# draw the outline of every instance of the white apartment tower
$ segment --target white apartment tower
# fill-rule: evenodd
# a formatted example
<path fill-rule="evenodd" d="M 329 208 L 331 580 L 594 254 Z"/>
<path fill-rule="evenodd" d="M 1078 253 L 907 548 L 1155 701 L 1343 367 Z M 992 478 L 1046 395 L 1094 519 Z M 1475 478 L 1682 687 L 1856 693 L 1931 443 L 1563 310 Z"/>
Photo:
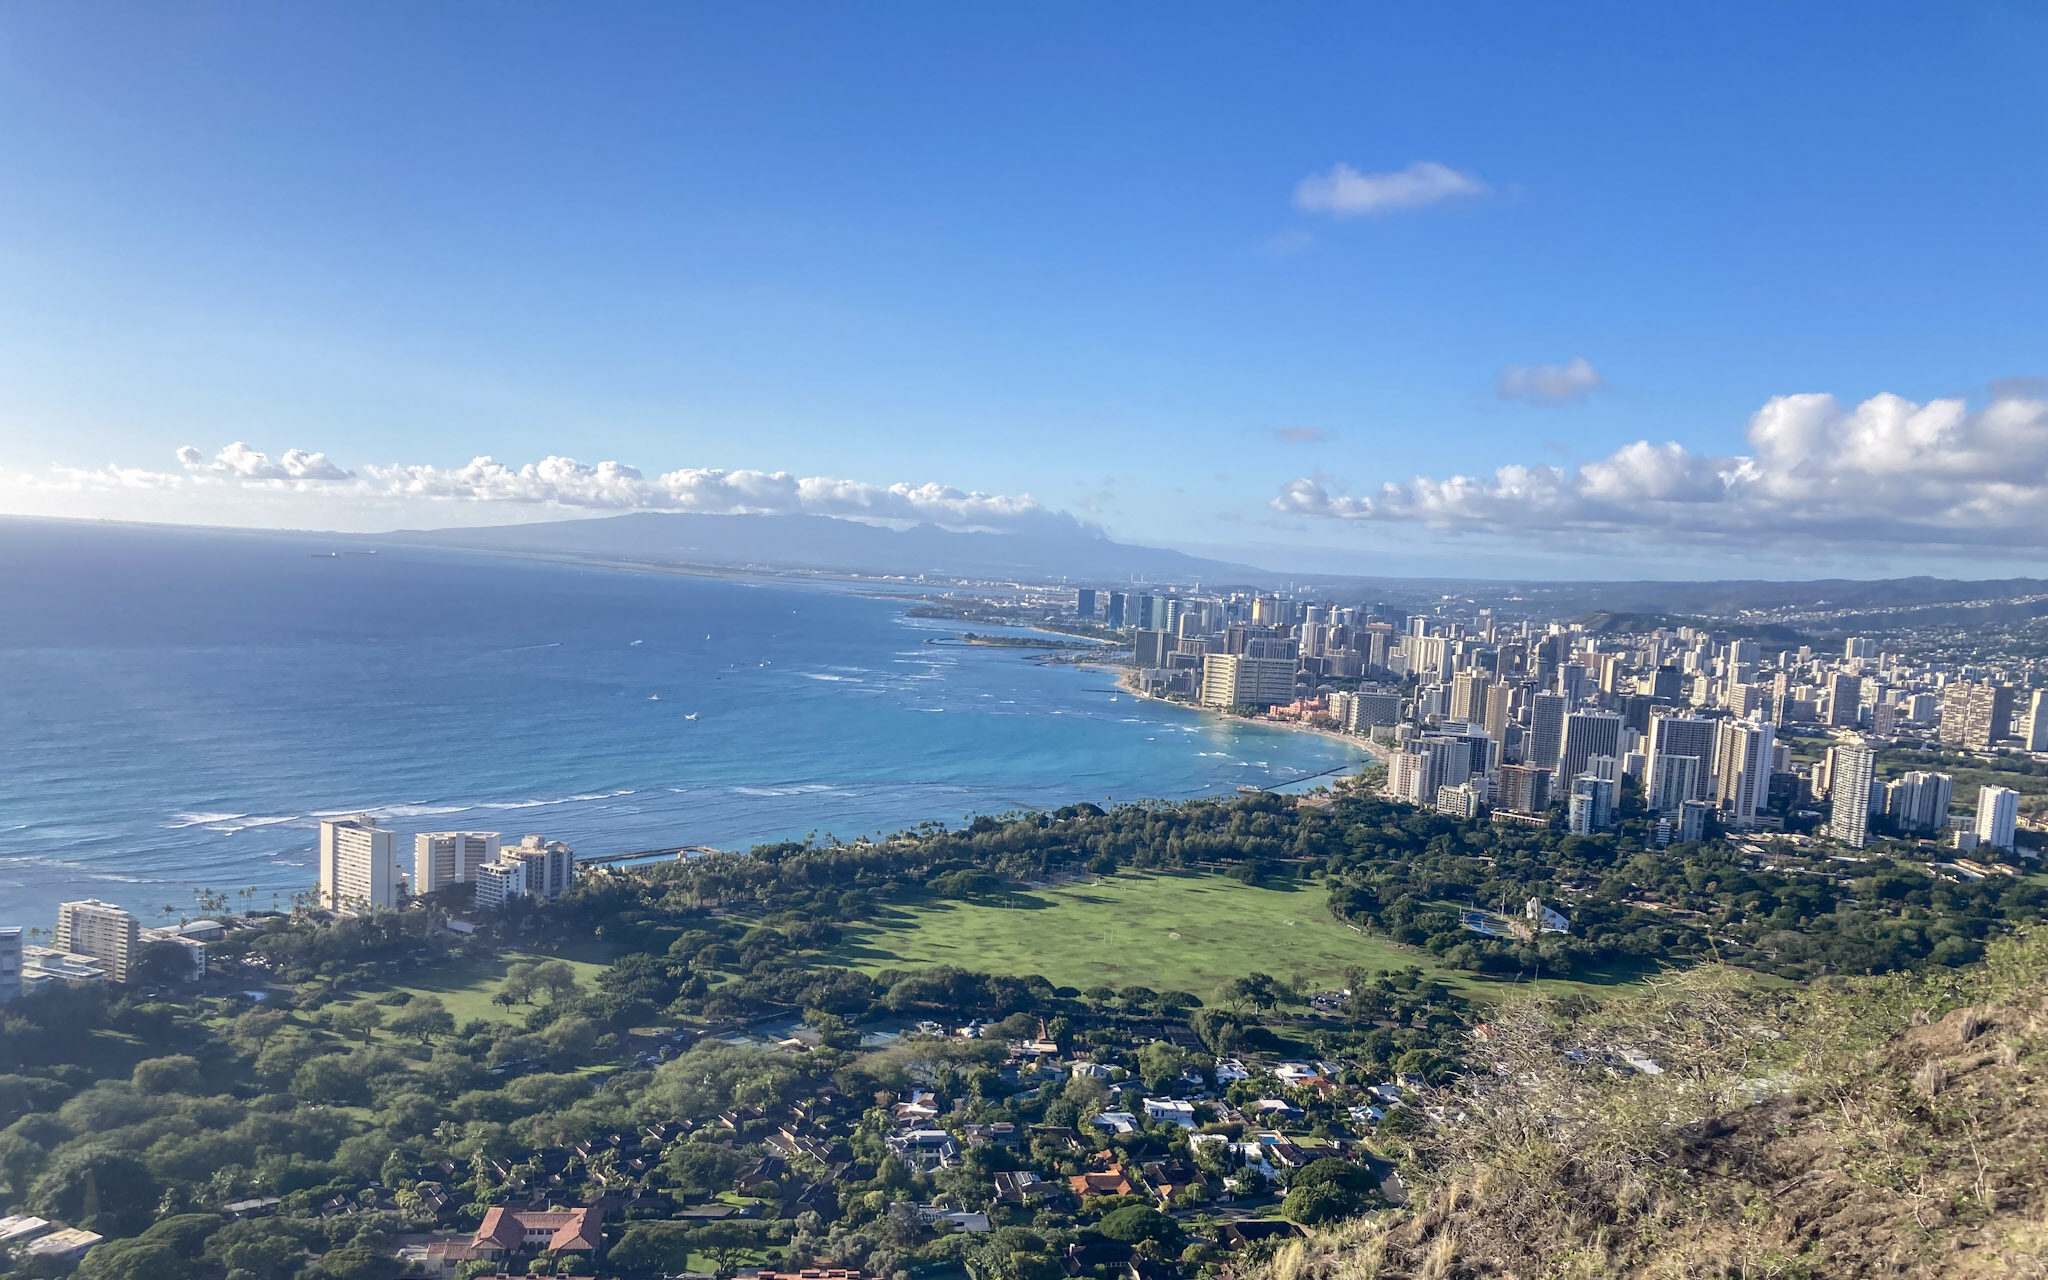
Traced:
<path fill-rule="evenodd" d="M 1875 776 L 1875 752 L 1864 742 L 1842 742 L 1831 748 L 1832 762 L 1829 769 L 1831 810 L 1829 832 L 1833 838 L 1856 848 L 1863 848 L 1868 839 L 1868 819 Z"/>
<path fill-rule="evenodd" d="M 1210 653 L 1204 659 L 1201 701 L 1204 706 L 1226 709 L 1238 707 L 1262 707 L 1293 701 L 1297 662 L 1293 659 Z"/>
<path fill-rule="evenodd" d="M 118 982 L 127 982 L 132 961 L 139 946 L 139 925 L 134 917 L 122 909 L 95 899 L 61 903 L 53 944 L 56 950 L 98 959 L 107 977 Z"/>
<path fill-rule="evenodd" d="M 1718 721 L 1692 716 L 1654 716 L 1650 721 L 1650 793 L 1652 806 L 1667 817 L 1677 812 L 1684 799 L 1708 799 L 1713 793 L 1713 767 Z M 1691 760 L 1689 767 L 1679 762 Z"/>
<path fill-rule="evenodd" d="M 1610 712 L 1592 711 L 1576 711 L 1566 715 L 1558 771 L 1558 784 L 1561 790 L 1568 791 L 1573 781 L 1586 771 L 1588 763 L 1595 756 L 1618 757 L 1623 717 Z"/>
<path fill-rule="evenodd" d="M 572 848 L 561 841 L 547 841 L 539 835 L 527 835 L 518 846 L 505 847 L 496 860 L 479 866 L 476 871 L 476 902 L 479 908 L 499 908 L 512 898 L 525 897 L 552 899 L 570 887 L 576 874 Z"/>
<path fill-rule="evenodd" d="M 1716 801 L 1732 826 L 1752 826 L 1758 812 L 1766 807 L 1775 736 L 1773 727 L 1765 721 L 1722 721 L 1716 751 Z"/>
<path fill-rule="evenodd" d="M 396 858 L 394 832 L 377 827 L 373 818 L 365 815 L 352 818 L 321 821 L 319 845 L 320 898 L 322 906 L 341 911 L 363 911 L 375 909 L 396 909 L 400 904 L 400 874 Z"/>
<path fill-rule="evenodd" d="M 1899 796 L 1897 818 L 1902 828 L 1909 831 L 1939 832 L 1947 829 L 1949 808 L 1952 800 L 1953 785 L 1950 775 L 1923 771 L 1910 771 L 1898 779 Z"/>
<path fill-rule="evenodd" d="M 1984 786 L 1980 790 L 1976 811 L 1975 831 L 1980 845 L 2010 850 L 2014 848 L 2016 826 L 2018 793 L 2013 789 L 1996 786 Z"/>
<path fill-rule="evenodd" d="M 454 884 L 474 882 L 479 867 L 497 860 L 500 852 L 500 835 L 496 832 L 444 832 L 419 834 L 415 838 L 414 863 L 412 890 L 415 894 L 424 894 L 447 888 Z"/>

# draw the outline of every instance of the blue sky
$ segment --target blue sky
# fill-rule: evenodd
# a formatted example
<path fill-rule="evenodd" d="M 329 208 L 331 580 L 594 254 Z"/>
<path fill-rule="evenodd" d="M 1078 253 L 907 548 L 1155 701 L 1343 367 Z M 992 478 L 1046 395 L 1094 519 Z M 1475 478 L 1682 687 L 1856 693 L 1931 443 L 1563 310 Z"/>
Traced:
<path fill-rule="evenodd" d="M 520 481 L 517 470 L 551 456 L 629 464 L 647 478 L 705 468 L 975 491 L 1101 524 L 1115 536 L 1358 571 L 1636 573 L 1653 547 L 1663 574 L 1894 570 L 2036 564 L 2048 501 L 2048 416 L 2036 376 L 2046 374 L 2048 9 L 2017 5 L 1014 6 L 27 5 L 0 13 L 0 509 L 326 527 L 494 521 L 602 512 L 637 503 L 730 501 L 730 485 Z M 893 499 L 825 484 L 786 500 L 919 515 L 956 498 Z M 1683 446 L 1651 468 L 1600 462 L 1636 441 Z M 1347 208 L 1316 197 L 1340 164 L 1360 175 Z M 482 454 L 515 474 L 485 485 L 458 470 Z M 1509 465 L 1556 468 L 1533 486 L 1495 478 Z M 326 455 L 326 466 L 278 468 L 288 449 Z M 1757 414 L 1794 423 L 1759 444 Z M 1826 461 L 1876 439 L 1854 469 Z"/>

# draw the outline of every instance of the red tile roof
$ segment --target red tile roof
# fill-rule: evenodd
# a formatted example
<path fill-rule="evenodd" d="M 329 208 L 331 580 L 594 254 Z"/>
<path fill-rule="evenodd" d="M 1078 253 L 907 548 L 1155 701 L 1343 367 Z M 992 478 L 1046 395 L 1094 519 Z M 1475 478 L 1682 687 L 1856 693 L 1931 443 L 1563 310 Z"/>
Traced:
<path fill-rule="evenodd" d="M 598 1208 L 582 1208 L 564 1211 L 523 1211 L 494 1207 L 488 1210 L 474 1239 L 475 1245 L 491 1244 L 504 1251 L 515 1252 L 525 1248 L 530 1235 L 544 1231 L 551 1234 L 544 1248 L 558 1252 L 594 1252 L 599 1248 L 603 1211 Z"/>

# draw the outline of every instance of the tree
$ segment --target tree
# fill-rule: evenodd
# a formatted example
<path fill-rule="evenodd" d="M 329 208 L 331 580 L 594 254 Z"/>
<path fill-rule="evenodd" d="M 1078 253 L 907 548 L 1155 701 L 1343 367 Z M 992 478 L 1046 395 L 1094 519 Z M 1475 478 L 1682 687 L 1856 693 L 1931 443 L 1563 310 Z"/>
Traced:
<path fill-rule="evenodd" d="M 400 1264 L 360 1237 L 325 1254 L 320 1261 L 318 1274 L 338 1280 L 394 1280 L 403 1270 Z"/>
<path fill-rule="evenodd" d="M 367 1105 L 371 1099 L 370 1083 L 353 1067 L 348 1057 L 338 1053 L 322 1055 L 309 1060 L 294 1074 L 291 1085 L 292 1095 L 309 1103 L 345 1106 Z"/>
<path fill-rule="evenodd" d="M 693 1229 L 688 1223 L 672 1221 L 636 1221 L 628 1223 L 621 1237 L 608 1256 L 612 1266 L 626 1274 L 687 1272 L 693 1247 Z"/>
<path fill-rule="evenodd" d="M 543 962 L 533 967 L 530 976 L 531 988 L 546 993 L 550 1004 L 577 997 L 580 991 L 574 968 L 565 961 L 555 959 Z"/>
<path fill-rule="evenodd" d="M 1155 1093 L 1163 1091 L 1178 1079 L 1185 1067 L 1186 1055 L 1167 1041 L 1153 1041 L 1140 1048 L 1137 1054 L 1138 1074 L 1146 1089 Z"/>
<path fill-rule="evenodd" d="M 192 1094 L 198 1091 L 201 1074 L 200 1062 L 185 1054 L 142 1060 L 135 1066 L 131 1078 L 137 1089 L 144 1093 L 157 1095 L 171 1093 Z"/>
<path fill-rule="evenodd" d="M 424 1045 L 437 1035 L 453 1033 L 455 1027 L 454 1020 L 439 998 L 430 994 L 415 994 L 388 1024 L 394 1034 L 416 1037 Z"/>
<path fill-rule="evenodd" d="M 715 1221 L 698 1228 L 693 1237 L 693 1242 L 697 1250 L 713 1260 L 721 1275 L 731 1273 L 759 1243 L 759 1232 L 751 1226 L 734 1221 Z"/>
<path fill-rule="evenodd" d="M 687 1142 L 671 1146 L 665 1155 L 663 1163 L 673 1185 L 689 1194 L 712 1195 L 727 1188 L 740 1163 L 740 1157 L 728 1147 L 702 1142 Z"/>
<path fill-rule="evenodd" d="M 166 941 L 145 943 L 135 954 L 130 963 L 128 981 L 135 986 L 163 987 L 185 982 L 194 977 L 194 958 L 183 944 Z"/>
<path fill-rule="evenodd" d="M 1098 1229 L 1104 1237 L 1124 1243 L 1135 1244 L 1148 1239 L 1165 1244 L 1177 1240 L 1180 1234 L 1180 1226 L 1175 1220 L 1143 1204 L 1130 1204 L 1115 1210 L 1103 1217 L 1098 1224 Z"/>
<path fill-rule="evenodd" d="M 1354 1216 L 1380 1205 L 1377 1183 L 1368 1169 L 1334 1157 L 1326 1157 L 1312 1162 L 1289 1178 L 1289 1193 L 1282 1204 L 1283 1217 L 1304 1225 L 1318 1225 Z"/>
<path fill-rule="evenodd" d="M 65 1220 L 77 1225 L 120 1234 L 135 1234 L 152 1220 L 162 1192 L 159 1184 L 138 1156 L 106 1147 L 84 1147 L 59 1152 L 33 1184 L 29 1199 L 30 1211 L 40 1216 Z"/>
<path fill-rule="evenodd" d="M 81 1280 L 184 1280 L 191 1272 L 190 1265 L 167 1243 L 140 1238 L 105 1241 L 94 1246 L 81 1261 L 76 1274 Z"/>
<path fill-rule="evenodd" d="M 336 1031 L 346 1035 L 362 1032 L 364 1044 L 370 1043 L 376 1029 L 384 1025 L 385 1019 L 382 1009 L 368 1001 L 360 1001 L 335 1012 L 330 1023 Z"/>

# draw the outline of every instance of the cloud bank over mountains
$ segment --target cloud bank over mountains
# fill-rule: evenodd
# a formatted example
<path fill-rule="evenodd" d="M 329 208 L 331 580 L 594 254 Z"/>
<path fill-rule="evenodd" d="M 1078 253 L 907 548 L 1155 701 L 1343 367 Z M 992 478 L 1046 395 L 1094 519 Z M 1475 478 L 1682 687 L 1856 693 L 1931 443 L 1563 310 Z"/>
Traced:
<path fill-rule="evenodd" d="M 291 448 L 276 458 L 237 441 L 209 456 L 190 444 L 175 451 L 180 470 L 163 472 L 118 466 L 89 469 L 57 467 L 41 473 L 19 472 L 3 477 L 13 485 L 43 492 L 153 495 L 217 500 L 237 496 L 312 501 L 333 511 L 351 504 L 397 505 L 413 511 L 435 504 L 495 504 L 518 508 L 566 509 L 589 514 L 636 511 L 755 515 L 811 514 L 891 522 L 928 522 L 956 529 L 1051 532 L 1089 531 L 1069 514 L 1049 509 L 1030 496 L 989 494 L 935 483 L 881 485 L 824 476 L 800 477 L 785 471 L 684 468 L 652 477 L 617 460 L 588 465 L 562 455 L 514 466 L 483 455 L 458 468 L 424 464 L 365 465 L 345 470 L 322 452 Z"/>
<path fill-rule="evenodd" d="M 1302 477 L 1286 484 L 1270 506 L 1289 515 L 1339 521 L 1410 522 L 1435 530 L 1550 539 L 1564 534 L 1611 541 L 1650 540 L 1728 550 L 1796 550 L 1801 538 L 1834 551 L 1960 553 L 2048 551 L 2048 394 L 2023 386 L 1996 388 L 1990 402 L 1974 410 L 1960 397 L 1920 404 L 1886 393 L 1849 408 L 1828 394 L 1776 396 L 1750 419 L 1747 455 L 1711 456 L 1672 442 L 1636 441 L 1581 467 L 1505 464 L 1488 477 L 1453 476 L 1384 484 L 1370 495 L 1346 496 L 1321 477 Z"/>

